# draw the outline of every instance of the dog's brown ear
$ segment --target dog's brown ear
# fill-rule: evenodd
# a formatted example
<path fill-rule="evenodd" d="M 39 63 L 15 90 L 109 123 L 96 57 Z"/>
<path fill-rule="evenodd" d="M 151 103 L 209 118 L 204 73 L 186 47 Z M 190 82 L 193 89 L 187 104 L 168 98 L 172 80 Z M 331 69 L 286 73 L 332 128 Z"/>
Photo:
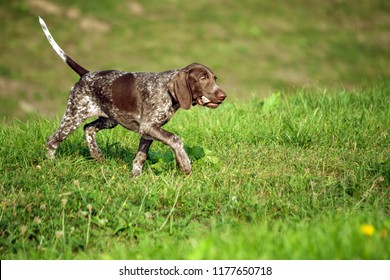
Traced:
<path fill-rule="evenodd" d="M 187 83 L 187 78 L 188 74 L 184 71 L 181 71 L 170 81 L 169 85 L 169 89 L 170 91 L 174 96 L 177 100 L 181 108 L 182 108 L 186 110 L 190 109 L 190 108 L 192 104 L 192 95 Z"/>

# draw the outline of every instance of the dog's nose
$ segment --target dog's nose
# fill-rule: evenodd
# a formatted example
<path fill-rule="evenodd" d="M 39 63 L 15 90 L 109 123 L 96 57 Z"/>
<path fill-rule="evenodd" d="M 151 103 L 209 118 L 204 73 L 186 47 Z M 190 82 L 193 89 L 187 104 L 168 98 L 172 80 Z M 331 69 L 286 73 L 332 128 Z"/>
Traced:
<path fill-rule="evenodd" d="M 222 91 L 218 91 L 216 94 L 217 99 L 221 100 L 222 101 L 226 98 L 226 94 Z"/>

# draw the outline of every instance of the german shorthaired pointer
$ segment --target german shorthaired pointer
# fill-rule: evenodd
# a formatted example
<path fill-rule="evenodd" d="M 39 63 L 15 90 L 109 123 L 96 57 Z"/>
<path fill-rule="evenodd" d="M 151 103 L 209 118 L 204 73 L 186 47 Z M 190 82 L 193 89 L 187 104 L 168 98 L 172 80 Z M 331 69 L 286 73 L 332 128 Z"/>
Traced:
<path fill-rule="evenodd" d="M 181 171 L 187 174 L 191 173 L 191 164 L 179 137 L 161 128 L 164 124 L 168 122 L 179 108 L 188 109 L 197 104 L 211 108 L 217 108 L 226 97 L 225 93 L 216 83 L 216 77 L 210 69 L 200 64 L 194 63 L 183 68 L 156 73 L 136 72 L 126 72 L 114 70 L 90 72 L 79 65 L 68 56 L 64 52 L 53 39 L 44 21 L 40 18 L 38 19 L 49 42 L 60 57 L 65 62 L 80 76 L 80 80 L 72 87 L 68 101 L 67 108 L 58 129 L 47 141 L 48 157 L 54 159 L 55 152 L 61 142 L 88 118 L 97 115 L 98 119 L 84 126 L 86 140 L 92 157 L 100 161 L 104 159 L 96 142 L 95 135 L 99 130 L 113 128 L 119 124 L 128 129 L 139 133 L 141 137 L 137 153 L 133 161 L 132 173 L 134 177 L 140 175 L 150 146 L 155 139 L 169 146 L 174 152 L 177 164 Z"/>

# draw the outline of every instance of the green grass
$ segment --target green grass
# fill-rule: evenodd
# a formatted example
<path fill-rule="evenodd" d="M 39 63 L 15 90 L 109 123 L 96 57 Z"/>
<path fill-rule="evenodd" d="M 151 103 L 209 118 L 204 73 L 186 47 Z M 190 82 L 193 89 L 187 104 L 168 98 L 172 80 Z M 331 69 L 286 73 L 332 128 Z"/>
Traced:
<path fill-rule="evenodd" d="M 138 135 L 120 128 L 99 133 L 98 141 L 107 159 L 101 164 L 90 160 L 82 130 L 78 130 L 61 145 L 54 162 L 45 158 L 45 140 L 56 128 L 58 121 L 36 119 L 25 123 L 16 121 L 0 130 L 0 189 L 2 201 L 0 216 L 0 259 L 390 259 L 389 231 L 390 227 L 390 156 L 389 141 L 390 119 L 390 83 L 384 82 L 363 86 L 356 90 L 299 90 L 276 93 L 264 100 L 255 99 L 249 102 L 224 104 L 216 110 L 196 107 L 189 111 L 180 110 L 165 128 L 181 136 L 192 161 L 193 173 L 188 177 L 177 172 L 172 154 L 166 146 L 158 143 L 153 144 L 142 176 L 134 180 L 130 178 L 131 163 L 138 144 Z M 372 234 L 364 234 L 361 228 L 366 224 L 375 229 Z"/>

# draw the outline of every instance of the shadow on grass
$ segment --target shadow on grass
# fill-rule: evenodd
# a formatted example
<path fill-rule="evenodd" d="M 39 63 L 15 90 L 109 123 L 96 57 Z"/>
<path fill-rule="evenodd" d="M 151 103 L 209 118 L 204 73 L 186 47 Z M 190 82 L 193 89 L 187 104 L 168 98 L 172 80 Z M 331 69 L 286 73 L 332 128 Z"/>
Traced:
<path fill-rule="evenodd" d="M 161 148 L 157 148 L 153 149 L 153 146 L 151 146 L 145 166 L 150 167 L 155 173 L 159 173 L 176 168 L 175 158 L 172 150 L 168 146 Z M 133 164 L 133 161 L 137 151 L 137 147 L 133 145 L 130 147 L 125 147 L 123 143 L 117 141 L 112 143 L 108 141 L 100 144 L 100 148 L 103 154 L 105 160 L 110 160 L 123 161 L 131 168 Z M 82 157 L 88 160 L 95 160 L 91 157 L 86 141 L 71 139 L 63 141 L 57 150 L 56 154 L 56 158 L 71 157 Z M 189 157 L 192 162 L 199 160 L 205 157 L 205 151 L 203 147 L 199 146 L 185 146 L 185 149 Z"/>

